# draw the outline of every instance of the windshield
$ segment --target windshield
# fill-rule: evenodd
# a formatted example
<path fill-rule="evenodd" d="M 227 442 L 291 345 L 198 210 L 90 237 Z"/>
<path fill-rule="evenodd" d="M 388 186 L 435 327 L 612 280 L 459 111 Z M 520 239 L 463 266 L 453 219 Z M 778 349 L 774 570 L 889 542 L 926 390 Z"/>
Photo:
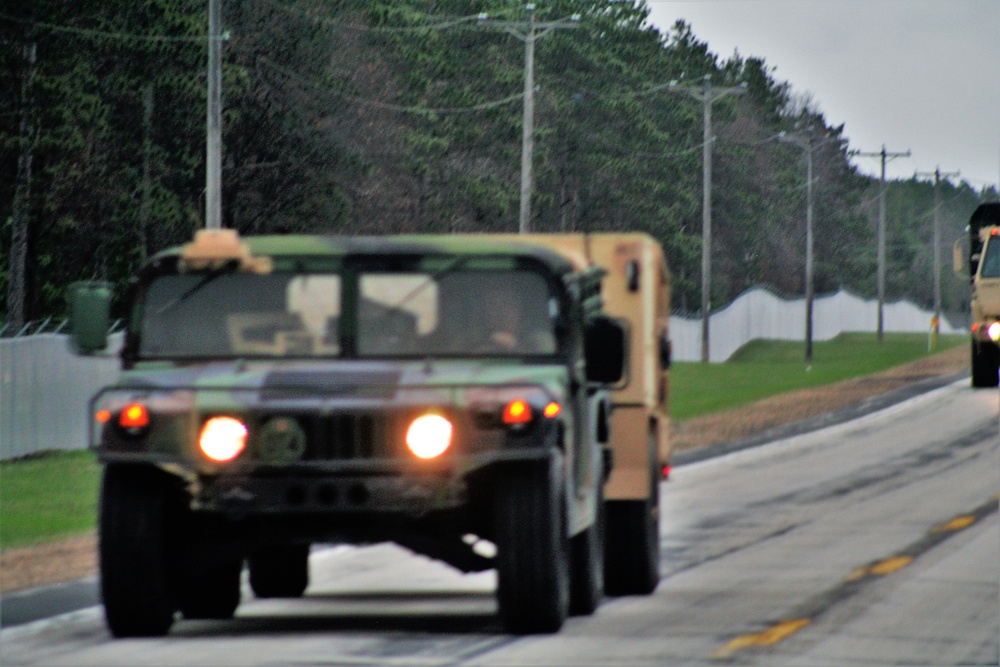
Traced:
<path fill-rule="evenodd" d="M 361 356 L 415 355 L 420 356 L 515 356 L 550 355 L 556 352 L 555 322 L 559 314 L 559 304 L 543 275 L 523 270 L 453 270 L 440 274 L 421 272 L 366 273 L 360 276 L 361 303 L 358 337 L 358 351 Z"/>
<path fill-rule="evenodd" d="M 273 357 L 336 356 L 340 354 L 340 315 L 341 277 L 333 274 L 240 274 L 210 274 L 211 280 L 202 275 L 172 275 L 158 278 L 147 287 L 140 332 L 140 355 L 147 358 L 210 357 Z"/>
<path fill-rule="evenodd" d="M 1000 241 L 998 236 L 991 236 L 983 255 L 980 265 L 980 278 L 996 278 L 1000 277 Z"/>
<path fill-rule="evenodd" d="M 560 304 L 543 275 L 528 270 L 463 270 L 459 263 L 440 271 L 371 271 L 358 274 L 358 317 L 342 317 L 342 278 L 336 274 L 266 274 L 228 273 L 161 276 L 150 283 L 145 291 L 139 323 L 139 357 L 150 359 L 253 357 L 341 357 L 344 337 L 354 333 L 342 329 L 349 320 L 356 322 L 356 355 L 365 357 L 406 356 L 515 356 L 550 355 L 556 352 L 555 324 L 560 318 Z"/>

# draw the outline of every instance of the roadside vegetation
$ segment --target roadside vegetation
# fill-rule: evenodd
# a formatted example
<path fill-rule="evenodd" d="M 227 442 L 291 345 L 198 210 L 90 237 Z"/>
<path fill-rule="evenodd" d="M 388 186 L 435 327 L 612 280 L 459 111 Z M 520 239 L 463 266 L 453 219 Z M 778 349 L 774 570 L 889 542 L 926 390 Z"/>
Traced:
<path fill-rule="evenodd" d="M 878 342 L 874 334 L 842 334 L 833 340 L 814 343 L 812 365 L 806 366 L 804 342 L 754 340 L 738 350 L 730 360 L 722 364 L 703 364 L 695 362 L 677 362 L 672 365 L 670 408 L 672 418 L 679 421 L 721 410 L 735 407 L 780 393 L 818 386 L 882 371 L 928 356 L 928 337 L 923 334 L 886 334 L 883 344 Z M 964 334 L 939 337 L 936 350 L 941 351 L 966 343 L 968 339 Z"/>
<path fill-rule="evenodd" d="M 713 106 L 713 305 L 722 306 L 752 286 L 765 285 L 779 293 L 801 294 L 804 274 L 805 155 L 798 146 L 772 139 L 777 135 L 811 132 L 814 139 L 815 291 L 823 294 L 843 287 L 862 297 L 875 296 L 879 180 L 857 171 L 849 129 L 828 122 L 817 100 L 795 89 L 810 82 L 785 82 L 762 57 L 716 53 L 688 22 L 656 27 L 648 22 L 649 2 L 547 0 L 535 9 L 539 22 L 581 15 L 575 30 L 553 30 L 536 49 L 534 231 L 645 231 L 662 243 L 672 272 L 673 307 L 692 312 L 700 303 L 703 106 L 687 95 L 669 94 L 670 81 L 686 87 L 745 87 L 746 95 L 720 97 Z M 498 21 L 525 21 L 524 4 L 501 0 L 316 0 L 308 2 L 223 2 L 224 50 L 223 225 L 244 234 L 304 232 L 356 234 L 509 232 L 518 228 L 524 48 L 521 42 L 476 20 L 481 11 Z M 66 285 L 94 277 L 111 282 L 120 293 L 148 255 L 187 240 L 204 224 L 206 9 L 204 0 L 6 0 L 0 15 L 0 69 L 6 76 L 0 139 L 0 257 L 0 323 L 18 332 L 21 322 L 64 317 Z M 934 224 L 946 242 L 959 237 L 977 203 L 996 199 L 996 192 L 946 180 L 939 185 L 915 178 L 887 183 L 887 296 L 929 307 L 934 301 L 931 273 Z M 965 313 L 968 282 L 942 271 L 942 312 Z"/>
<path fill-rule="evenodd" d="M 96 510 L 99 482 L 99 467 L 93 454 L 87 450 L 45 454 L 19 460 L 0 463 L 0 548 L 15 547 L 64 537 L 95 530 L 96 525 Z"/>
<path fill-rule="evenodd" d="M 731 360 L 722 364 L 674 363 L 671 373 L 671 412 L 674 419 L 683 420 L 740 405 L 781 393 L 875 373 L 928 356 L 926 336 L 915 334 L 887 334 L 883 343 L 878 343 L 873 334 L 846 334 L 831 341 L 815 343 L 811 368 L 804 364 L 804 343 L 773 341 L 753 341 L 737 352 Z M 4 549 L 33 544 L 95 531 L 100 469 L 91 451 L 46 454 L 22 460 L 0 463 L 0 548 Z M 941 351 L 967 343 L 967 336 L 942 336 L 936 350 Z"/>

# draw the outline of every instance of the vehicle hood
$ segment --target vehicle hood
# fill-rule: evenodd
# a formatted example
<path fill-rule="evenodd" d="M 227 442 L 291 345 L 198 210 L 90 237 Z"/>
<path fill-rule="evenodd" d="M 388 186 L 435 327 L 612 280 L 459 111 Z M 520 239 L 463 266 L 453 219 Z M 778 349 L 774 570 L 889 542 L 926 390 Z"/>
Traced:
<path fill-rule="evenodd" d="M 412 361 L 392 363 L 381 361 L 291 362 L 217 362 L 181 366 L 150 364 L 137 367 L 123 373 L 119 388 L 143 391 L 193 390 L 196 394 L 240 394 L 239 402 L 262 400 L 332 401 L 337 400 L 392 400 L 407 395 L 434 393 L 440 400 L 461 404 L 468 389 L 480 393 L 491 388 L 532 387 L 544 390 L 553 400 L 564 400 L 568 384 L 568 373 L 565 366 L 557 364 L 525 364 L 484 360 L 472 361 Z"/>

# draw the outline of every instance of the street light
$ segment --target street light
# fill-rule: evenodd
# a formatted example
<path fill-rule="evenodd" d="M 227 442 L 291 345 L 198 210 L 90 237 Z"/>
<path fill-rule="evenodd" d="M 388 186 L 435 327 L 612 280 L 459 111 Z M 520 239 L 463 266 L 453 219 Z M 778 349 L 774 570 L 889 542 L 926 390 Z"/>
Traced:
<path fill-rule="evenodd" d="M 521 194 L 519 218 L 519 233 L 530 232 L 531 202 L 533 187 L 533 170 L 534 92 L 534 43 L 555 29 L 564 29 L 577 28 L 580 20 L 580 14 L 574 14 L 567 18 L 549 22 L 537 22 L 534 15 L 535 5 L 531 3 L 524 6 L 528 16 L 528 21 L 503 21 L 490 19 L 489 14 L 483 13 L 478 15 L 479 24 L 486 27 L 495 27 L 512 35 L 525 43 L 525 60 L 521 174 Z"/>

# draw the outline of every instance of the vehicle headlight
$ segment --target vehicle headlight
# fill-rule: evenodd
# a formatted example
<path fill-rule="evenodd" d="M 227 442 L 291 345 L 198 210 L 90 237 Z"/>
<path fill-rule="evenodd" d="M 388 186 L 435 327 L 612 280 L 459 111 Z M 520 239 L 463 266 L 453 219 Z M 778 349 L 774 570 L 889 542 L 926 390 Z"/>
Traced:
<path fill-rule="evenodd" d="M 988 337 L 994 342 L 1000 341 L 1000 322 L 995 321 L 988 326 L 987 333 Z"/>
<path fill-rule="evenodd" d="M 248 432 L 247 427 L 240 421 L 232 417 L 213 417 L 204 423 L 199 438 L 199 446 L 204 455 L 212 461 L 221 462 L 227 462 L 236 458 L 245 448 Z"/>
<path fill-rule="evenodd" d="M 453 433 L 453 424 L 446 418 L 437 414 L 425 414 L 415 419 L 410 425 L 407 431 L 405 440 L 408 448 L 418 458 L 426 460 L 435 458 L 443 454 L 450 447 Z"/>

